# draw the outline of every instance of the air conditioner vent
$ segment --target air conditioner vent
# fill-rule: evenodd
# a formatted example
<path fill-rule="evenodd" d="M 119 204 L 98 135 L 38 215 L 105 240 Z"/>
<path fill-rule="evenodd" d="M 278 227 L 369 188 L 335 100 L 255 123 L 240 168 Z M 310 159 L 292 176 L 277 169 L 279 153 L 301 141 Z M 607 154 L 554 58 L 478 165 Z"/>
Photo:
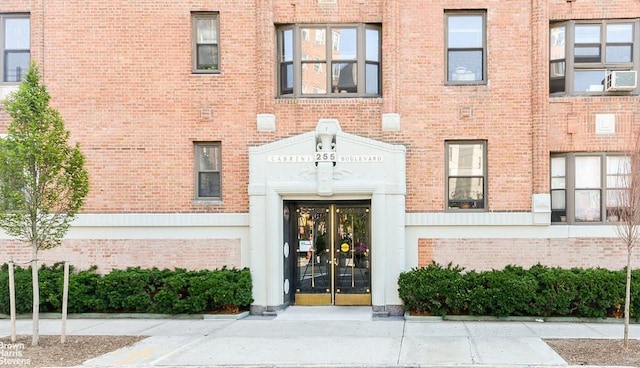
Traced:
<path fill-rule="evenodd" d="M 627 91 L 631 91 L 635 89 L 637 85 L 637 71 L 613 71 L 606 76 L 605 90 L 611 92 Z"/>

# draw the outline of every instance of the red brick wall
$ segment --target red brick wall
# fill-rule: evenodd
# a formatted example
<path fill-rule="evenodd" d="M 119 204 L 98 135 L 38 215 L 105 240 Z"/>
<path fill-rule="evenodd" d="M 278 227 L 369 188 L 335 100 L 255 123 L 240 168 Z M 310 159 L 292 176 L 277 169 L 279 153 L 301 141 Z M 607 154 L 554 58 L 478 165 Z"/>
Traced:
<path fill-rule="evenodd" d="M 248 211 L 248 147 L 313 130 L 320 118 L 337 118 L 344 131 L 407 146 L 407 212 L 436 212 L 445 210 L 444 140 L 451 139 L 486 139 L 488 143 L 488 202 L 490 211 L 530 211 L 532 194 L 548 192 L 548 152 L 625 149 L 624 136 L 640 123 L 637 97 L 585 98 L 548 98 L 548 20 L 640 16 L 640 2 L 627 0 L 531 0 L 507 1 L 467 0 L 429 1 L 337 0 L 337 6 L 318 7 L 317 0 L 186 0 L 113 0 L 91 1 L 1 0 L 0 12 L 31 12 L 33 59 L 42 65 L 44 80 L 52 95 L 52 105 L 60 110 L 74 141 L 80 141 L 90 173 L 91 187 L 84 213 L 208 212 L 241 213 Z M 383 99 L 277 99 L 276 92 L 276 49 L 274 24 L 297 23 L 381 22 L 383 29 Z M 445 86 L 444 11 L 450 9 L 487 9 L 488 84 L 479 86 Z M 469 262 L 485 268 L 505 261 L 501 254 L 526 263 L 538 258 L 560 263 L 562 258 L 544 258 L 549 250 L 598 258 L 599 240 L 581 247 L 568 240 L 467 240 L 461 243 L 479 253 L 456 248 L 451 240 L 422 241 L 420 261 L 422 265 L 431 259 Z M 191 11 L 220 11 L 221 74 L 211 75 L 191 74 Z M 223 158 L 222 187 L 223 198 L 219 204 L 194 202 L 193 141 L 221 141 Z M 119 254 L 127 254 L 137 241 L 95 241 L 90 262 L 108 262 Z M 593 122 L 597 113 L 614 113 L 623 133 L 604 137 L 593 134 Z M 400 132 L 382 132 L 380 122 L 382 113 L 399 113 L 402 119 Z M 276 114 L 276 133 L 256 132 L 256 117 L 260 113 Z M 155 263 L 177 256 L 164 248 Z M 0 110 L 0 133 L 6 132 L 7 116 Z M 175 242 L 178 246 L 205 252 L 187 242 Z M 142 250 L 136 262 L 154 264 L 147 258 Z M 107 246 L 112 257 L 98 255 Z M 519 259 L 529 252 L 540 256 Z M 197 268 L 204 260 L 194 259 Z"/>
<path fill-rule="evenodd" d="M 577 0 L 570 2 L 563 0 L 553 0 L 548 2 L 549 16 L 551 20 L 588 19 L 628 18 L 638 17 L 640 10 L 640 4 L 634 1 L 616 0 Z"/>
<path fill-rule="evenodd" d="M 153 212 L 247 212 L 248 146 L 266 143 L 313 129 L 320 118 L 338 118 L 344 131 L 407 146 L 407 211 L 442 211 L 444 207 L 444 141 L 448 139 L 488 139 L 489 209 L 495 211 L 529 211 L 532 193 L 547 191 L 547 157 L 539 157 L 550 150 L 612 149 L 619 143 L 593 136 L 585 126 L 595 113 L 613 110 L 623 122 L 639 122 L 635 98 L 613 98 L 553 99 L 548 113 L 547 80 L 535 76 L 546 76 L 548 19 L 619 17 L 640 13 L 640 3 L 624 1 L 535 2 L 517 1 L 495 3 L 479 0 L 386 2 L 379 0 L 338 0 L 336 6 L 318 6 L 317 0 L 273 1 L 204 1 L 108 0 L 97 3 L 11 0 L 2 2 L 1 11 L 31 11 L 33 59 L 43 64 L 44 79 L 52 95 L 52 105 L 61 111 L 74 140 L 81 141 L 91 175 L 91 190 L 84 211 L 90 213 Z M 276 45 L 274 25 L 295 22 L 306 23 L 374 22 L 383 24 L 383 99 L 312 99 L 284 100 L 275 98 Z M 444 10 L 487 9 L 488 59 L 488 84 L 480 86 L 444 86 Z M 220 11 L 221 74 L 197 75 L 191 74 L 191 11 Z M 222 141 L 223 163 L 223 202 L 208 204 L 194 202 L 193 141 Z M 258 133 L 254 127 L 257 113 L 275 113 L 277 121 L 276 133 Z M 380 128 L 381 113 L 401 113 L 401 132 L 383 132 Z M 534 133 L 549 137 L 549 145 L 533 146 Z M 0 131 L 7 123 L 6 115 L 0 112 Z M 548 124 L 548 129 L 538 129 L 540 124 Z M 532 29 L 544 34 L 532 36 Z"/>
<path fill-rule="evenodd" d="M 549 97 L 545 95 L 540 99 L 548 101 L 549 111 L 547 118 L 549 127 L 548 132 L 549 151 L 554 152 L 585 151 L 619 151 L 631 148 L 629 140 L 630 136 L 638 133 L 637 128 L 640 124 L 640 119 L 637 96 L 606 97 L 566 98 Z M 640 2 L 634 1 L 606 0 L 593 0 L 569 2 L 559 0 L 551 2 L 548 7 L 548 16 L 551 21 L 590 19 L 636 18 L 640 16 Z M 616 121 L 616 135 L 595 135 L 595 118 L 596 114 L 614 114 Z M 545 46 L 545 60 L 548 60 L 548 40 L 544 38 Z"/>
<path fill-rule="evenodd" d="M 222 268 L 223 266 L 241 268 L 240 239 L 199 239 L 171 240 L 165 239 L 159 240 L 129 239 L 127 240 L 65 240 L 61 246 L 50 250 L 43 250 L 39 252 L 38 259 L 45 264 L 50 264 L 67 261 L 78 270 L 85 270 L 94 265 L 99 265 L 98 272 L 107 273 L 113 269 L 124 269 L 128 267 L 154 268 L 183 268 L 193 270 Z M 16 241 L 0 240 L 0 248 L 3 254 L 0 258 L 0 263 L 4 263 L 11 259 L 24 267 L 31 259 L 31 248 L 27 245 Z"/>
<path fill-rule="evenodd" d="M 444 209 L 444 139 L 489 139 L 489 186 L 489 208 L 498 211 L 529 210 L 531 198 L 531 66 L 530 9 L 528 1 L 502 2 L 498 7 L 484 1 L 433 1 L 411 0 L 395 3 L 366 0 L 338 0 L 337 6 L 319 7 L 316 0 L 277 1 L 267 2 L 245 0 L 233 1 L 135 1 L 109 0 L 91 4 L 79 1 L 32 3 L 20 2 L 23 10 L 31 10 L 34 39 L 44 34 L 47 42 L 33 42 L 34 59 L 43 64 L 44 80 L 52 95 L 52 105 L 60 110 L 74 139 L 81 142 L 90 172 L 91 189 L 84 213 L 157 212 L 247 212 L 248 147 L 312 130 L 320 118 L 338 118 L 344 131 L 407 146 L 408 211 L 440 211 Z M 275 99 L 275 24 L 290 22 L 375 22 L 383 24 L 383 99 L 301 99 L 294 101 Z M 444 10 L 488 8 L 488 86 L 444 86 Z M 190 11 L 220 11 L 221 74 L 217 75 L 191 75 L 191 42 Z M 218 204 L 194 203 L 194 185 L 192 141 L 221 140 L 223 156 L 223 201 Z M 256 113 L 276 113 L 277 132 L 260 134 L 255 128 Z M 381 132 L 382 113 L 401 113 L 402 132 Z M 13 1 L 1 7 L 12 10 L 21 7 Z"/>
<path fill-rule="evenodd" d="M 436 242 L 435 239 L 420 238 L 418 241 L 418 266 L 426 266 L 430 264 L 434 261 L 433 254 L 434 246 Z"/>
<path fill-rule="evenodd" d="M 33 59 L 42 64 L 44 79 L 52 96 L 51 104 L 61 112 L 74 141 L 80 140 L 90 173 L 91 189 L 84 211 L 90 213 L 165 212 L 246 212 L 248 207 L 246 191 L 247 174 L 247 140 L 255 131 L 256 95 L 253 83 L 256 77 L 255 46 L 255 1 L 118 1 L 113 0 L 90 4 L 83 1 L 47 1 L 44 10 L 45 21 L 35 21 L 43 15 L 43 8 L 31 8 L 33 39 L 44 31 L 46 41 L 43 45 L 33 44 Z M 222 73 L 215 75 L 195 75 L 191 73 L 191 11 L 220 11 L 221 56 Z M 222 141 L 223 153 L 223 196 L 221 204 L 194 203 L 193 141 Z"/>
<path fill-rule="evenodd" d="M 28 12 L 32 9 L 36 8 L 40 1 L 22 0 L 6 0 L 2 2 L 1 9 L 3 13 L 20 12 Z"/>
<path fill-rule="evenodd" d="M 469 270 L 480 270 L 501 269 L 508 265 L 517 265 L 527 268 L 538 263 L 549 266 L 556 266 L 565 268 L 578 267 L 586 268 L 593 267 L 599 267 L 616 270 L 623 268 L 626 264 L 627 254 L 626 248 L 618 238 L 565 238 L 561 239 L 419 239 L 418 245 L 419 259 L 419 266 L 425 266 L 434 261 L 443 265 L 450 263 L 462 266 Z M 640 256 L 635 252 L 633 256 L 633 263 L 640 261 Z"/>
<path fill-rule="evenodd" d="M 572 98 L 561 98 L 550 102 L 549 143 L 552 152 L 588 151 L 616 151 L 634 149 L 633 136 L 638 136 L 638 127 L 640 127 L 640 113 L 638 105 L 638 96 L 633 97 L 616 97 L 613 105 L 610 97 Z M 595 134 L 596 124 L 596 114 L 613 114 L 615 118 L 615 124 L 616 134 Z"/>
<path fill-rule="evenodd" d="M 402 116 L 403 140 L 408 147 L 407 179 L 408 183 L 407 211 L 442 211 L 445 205 L 444 180 L 444 141 L 448 139 L 488 139 L 489 210 L 529 210 L 531 199 L 531 80 L 530 41 L 528 29 L 530 20 L 529 2 L 501 2 L 499 6 L 492 6 L 485 1 L 438 1 L 432 2 L 410 1 L 403 3 L 401 12 L 399 77 L 398 82 L 401 87 L 399 109 Z M 487 9 L 488 59 L 488 84 L 480 86 L 445 86 L 444 11 L 456 9 Z"/>

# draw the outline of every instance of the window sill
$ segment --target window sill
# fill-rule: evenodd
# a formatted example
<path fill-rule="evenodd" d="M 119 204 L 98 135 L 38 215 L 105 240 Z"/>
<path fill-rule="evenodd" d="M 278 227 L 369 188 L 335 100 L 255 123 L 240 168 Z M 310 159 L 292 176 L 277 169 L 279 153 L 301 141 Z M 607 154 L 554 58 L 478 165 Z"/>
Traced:
<path fill-rule="evenodd" d="M 446 212 L 451 213 L 465 212 L 463 213 L 472 212 L 488 212 L 488 210 L 484 208 L 471 208 L 473 207 L 468 208 L 464 208 L 460 207 L 461 208 L 455 207 L 451 207 L 453 208 L 448 208 L 447 207 Z"/>
<path fill-rule="evenodd" d="M 193 70 L 192 73 L 194 75 L 216 75 L 221 74 L 221 71 L 219 70 L 210 70 L 212 71 L 206 70 Z"/>
<path fill-rule="evenodd" d="M 330 99 L 349 99 L 347 98 L 356 99 L 379 99 L 383 97 L 380 95 L 367 95 L 349 94 L 345 93 L 341 94 L 335 93 L 337 94 L 323 95 L 306 95 L 296 96 L 292 94 L 282 95 L 277 96 L 278 99 L 288 100 L 313 99 L 311 100 L 325 99 L 323 100 Z"/>
<path fill-rule="evenodd" d="M 452 211 L 471 210 L 480 211 L 484 211 L 486 210 L 484 201 L 481 199 L 477 199 L 475 200 L 449 200 L 449 205 L 447 210 Z"/>
<path fill-rule="evenodd" d="M 567 222 L 558 221 L 554 221 L 550 223 L 553 226 L 561 225 L 572 226 L 624 226 L 624 224 L 619 222 L 614 222 L 592 221 L 576 221 L 572 222 L 566 221 Z"/>
<path fill-rule="evenodd" d="M 638 96 L 638 92 L 633 91 L 629 92 L 612 92 L 601 91 L 597 92 L 576 92 L 572 93 L 562 92 L 549 94 L 549 97 L 553 99 L 568 98 L 583 98 L 606 97 L 633 97 Z"/>
<path fill-rule="evenodd" d="M 446 81 L 444 86 L 487 86 L 489 82 L 485 81 Z"/>
<path fill-rule="evenodd" d="M 206 199 L 204 198 L 199 198 L 194 200 L 194 205 L 222 205 L 223 203 L 223 201 L 219 198 Z"/>
<path fill-rule="evenodd" d="M 299 105 L 303 106 L 307 105 L 311 106 L 333 104 L 344 106 L 345 105 L 351 105 L 358 106 L 370 104 L 376 106 L 382 104 L 383 100 L 381 97 L 369 98 L 361 98 L 353 96 L 352 98 L 333 98 L 329 97 L 325 98 L 309 98 L 305 97 L 297 98 L 292 97 L 280 98 L 276 98 L 275 101 L 276 105 L 286 106 L 287 105 Z"/>

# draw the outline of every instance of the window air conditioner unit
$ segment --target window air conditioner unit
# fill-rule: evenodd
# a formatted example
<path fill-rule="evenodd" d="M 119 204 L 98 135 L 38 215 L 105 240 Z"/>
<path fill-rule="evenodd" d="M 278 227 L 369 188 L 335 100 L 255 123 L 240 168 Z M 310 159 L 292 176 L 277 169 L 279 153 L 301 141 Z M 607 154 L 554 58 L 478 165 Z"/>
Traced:
<path fill-rule="evenodd" d="M 631 91 L 635 89 L 637 84 L 637 71 L 613 71 L 606 76 L 605 90 L 610 92 L 627 91 Z"/>

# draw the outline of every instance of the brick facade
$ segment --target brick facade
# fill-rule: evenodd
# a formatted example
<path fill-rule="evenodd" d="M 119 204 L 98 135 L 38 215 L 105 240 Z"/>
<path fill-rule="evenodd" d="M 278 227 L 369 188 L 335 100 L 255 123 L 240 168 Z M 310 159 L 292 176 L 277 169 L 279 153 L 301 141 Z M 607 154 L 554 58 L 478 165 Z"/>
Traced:
<path fill-rule="evenodd" d="M 27 12 L 31 18 L 31 58 L 41 65 L 43 80 L 52 96 L 51 105 L 59 110 L 74 141 L 80 142 L 90 174 L 91 189 L 82 214 L 247 214 L 250 210 L 248 148 L 278 141 L 314 130 L 320 118 L 338 119 L 343 132 L 406 147 L 406 214 L 445 214 L 445 140 L 475 139 L 488 141 L 488 211 L 476 215 L 481 219 L 504 213 L 531 214 L 533 195 L 549 193 L 549 154 L 553 152 L 620 151 L 628 147 L 628 137 L 635 135 L 640 124 L 639 96 L 549 97 L 549 23 L 554 20 L 640 18 L 640 2 L 624 0 L 444 1 L 336 0 L 335 5 L 319 5 L 318 0 L 203 0 L 193 1 L 146 0 L 60 1 L 34 0 L 2 0 L 0 13 Z M 382 25 L 382 98 L 277 98 L 277 47 L 275 27 L 283 23 L 377 23 Z M 475 239 L 464 226 L 478 222 L 472 215 L 449 225 L 457 226 L 462 236 L 437 238 L 429 234 L 431 223 L 417 223 L 419 234 L 407 238 L 407 267 L 436 261 L 459 263 L 465 267 L 498 268 L 506 264 L 620 267 L 621 252 L 614 247 L 615 237 L 591 238 L 578 235 L 543 239 Z M 192 239 L 168 226 L 149 239 L 69 238 L 62 248 L 46 253 L 43 258 L 69 258 L 81 267 L 96 263 L 104 270 L 128 265 L 199 268 L 247 265 L 251 246 L 222 231 L 211 238 Z M 487 85 L 446 85 L 445 80 L 445 10 L 487 9 Z M 220 12 L 220 74 L 192 74 L 192 11 Z M 222 201 L 195 201 L 194 142 L 222 142 Z M 615 135 L 595 135 L 595 115 L 614 114 L 616 122 Z M 0 260 L 27 255 L 7 238 L 0 240 Z M 381 116 L 393 112 L 401 116 L 400 130 L 381 130 Z M 257 114 L 274 114 L 276 131 L 256 130 Z M 0 110 L 0 133 L 6 131 L 8 116 Z M 244 224 L 243 231 L 248 234 L 251 224 Z"/>
<path fill-rule="evenodd" d="M 463 265 L 467 268 L 480 271 L 484 270 L 501 269 L 506 265 L 517 265 L 528 268 L 539 263 L 552 267 L 567 267 L 592 268 L 599 267 L 618 270 L 626 266 L 627 253 L 626 248 L 619 239 L 587 238 L 555 239 L 460 239 L 420 239 L 419 244 L 420 264 L 426 266 L 432 262 L 436 262 L 442 265 Z M 633 263 L 637 264 L 640 258 L 634 254 Z"/>
<path fill-rule="evenodd" d="M 146 239 L 134 240 L 130 239 L 114 240 L 100 239 L 98 240 L 65 240 L 61 246 L 39 252 L 39 260 L 44 264 L 53 264 L 57 262 L 67 261 L 78 270 L 84 270 L 96 265 L 98 273 L 107 273 L 114 269 L 124 269 L 128 267 L 139 267 L 146 269 L 157 267 L 163 268 L 216 269 L 224 267 L 233 268 L 241 268 L 241 260 L 239 239 L 206 239 L 150 240 Z M 13 261 L 18 265 L 24 267 L 28 266 L 31 258 L 31 249 L 18 241 L 4 241 L 3 246 L 3 251 L 11 255 Z"/>

